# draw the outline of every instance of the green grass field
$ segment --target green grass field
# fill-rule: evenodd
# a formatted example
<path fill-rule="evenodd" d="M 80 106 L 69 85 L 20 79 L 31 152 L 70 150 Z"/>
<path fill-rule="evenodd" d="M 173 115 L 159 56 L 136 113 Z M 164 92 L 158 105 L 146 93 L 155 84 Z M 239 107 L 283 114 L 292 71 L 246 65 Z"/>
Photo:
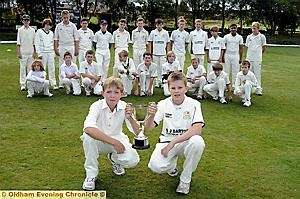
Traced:
<path fill-rule="evenodd" d="M 249 108 L 244 108 L 236 97 L 232 104 L 224 105 L 208 100 L 202 101 L 202 110 L 206 125 L 203 131 L 203 136 L 206 142 L 206 148 L 197 170 L 193 175 L 190 194 L 185 198 L 208 198 L 212 199 L 229 198 L 268 198 L 272 199 L 291 198 L 300 198 L 300 107 L 299 103 L 300 95 L 298 87 L 300 83 L 300 48 L 269 47 L 264 57 L 263 68 L 263 77 L 264 97 L 253 96 L 253 105 Z M 19 69 L 15 46 L 1 44 L 0 49 L 0 69 L 1 73 L 0 104 L 0 190 L 80 190 L 85 176 L 83 165 L 84 157 L 81 141 L 79 137 L 82 133 L 83 122 L 88 112 L 89 106 L 99 98 L 95 96 L 88 98 L 83 95 L 78 97 L 67 95 L 63 90 L 55 91 L 52 98 L 42 97 L 26 98 L 26 92 L 19 91 Z M 106 157 L 99 157 L 99 180 L 97 184 L 97 190 L 106 190 L 108 198 L 163 198 L 167 199 L 181 197 L 175 193 L 179 177 L 172 178 L 167 175 L 154 174 L 146 167 L 160 132 L 161 127 L 157 127 L 153 132 L 145 132 L 150 138 L 151 148 L 144 151 L 139 151 L 141 161 L 135 168 L 126 170 L 126 175 L 122 177 L 115 176 L 112 172 L 110 164 Z M 164 98 L 161 90 L 156 89 L 153 97 L 145 98 L 132 96 L 123 100 L 134 103 L 146 103 L 150 101 L 157 101 Z M 183 158 L 179 162 L 179 168 L 182 168 Z M 13 50 L 8 53 L 7 49 Z"/>

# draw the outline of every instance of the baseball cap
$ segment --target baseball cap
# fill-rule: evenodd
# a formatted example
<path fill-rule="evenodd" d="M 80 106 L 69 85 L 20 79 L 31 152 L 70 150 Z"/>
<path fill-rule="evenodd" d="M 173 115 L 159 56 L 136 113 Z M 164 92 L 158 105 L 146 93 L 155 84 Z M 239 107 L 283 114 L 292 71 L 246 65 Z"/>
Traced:
<path fill-rule="evenodd" d="M 30 16 L 28 14 L 24 14 L 23 16 L 22 14 L 22 20 L 30 20 Z"/>
<path fill-rule="evenodd" d="M 104 19 L 103 18 L 100 22 L 100 24 L 107 24 L 107 21 Z"/>

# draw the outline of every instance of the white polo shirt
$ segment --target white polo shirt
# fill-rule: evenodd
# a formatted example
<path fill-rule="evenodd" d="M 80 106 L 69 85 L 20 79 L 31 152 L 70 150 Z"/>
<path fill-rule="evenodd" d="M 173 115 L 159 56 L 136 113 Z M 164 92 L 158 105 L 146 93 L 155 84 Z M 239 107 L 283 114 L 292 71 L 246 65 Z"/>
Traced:
<path fill-rule="evenodd" d="M 190 43 L 189 42 L 189 33 L 187 31 L 183 30 L 182 31 L 178 29 L 176 30 L 174 30 L 171 34 L 171 38 L 170 40 L 174 42 L 172 48 L 175 54 L 185 54 L 186 50 L 186 44 Z"/>
<path fill-rule="evenodd" d="M 169 37 L 169 35 L 167 31 L 163 29 L 160 31 L 159 32 L 156 28 L 155 30 L 152 30 L 149 36 L 149 42 L 154 42 L 152 43 L 153 55 L 159 56 L 163 56 L 166 55 L 166 47 L 169 42 L 170 42 Z"/>
<path fill-rule="evenodd" d="M 60 71 L 61 69 L 61 73 L 60 73 L 63 79 L 64 77 L 65 79 L 66 75 L 74 75 L 74 74 L 79 76 L 79 74 L 78 69 L 76 64 L 72 63 L 71 64 L 70 66 L 67 66 L 64 62 L 61 66 Z"/>
<path fill-rule="evenodd" d="M 91 50 L 92 48 L 92 42 L 94 39 L 94 34 L 92 30 L 88 28 L 85 30 L 84 31 L 81 27 L 78 31 L 79 37 L 79 49 L 87 51 L 87 50 Z"/>
<path fill-rule="evenodd" d="M 35 46 L 37 54 L 40 55 L 40 53 L 47 53 L 54 52 L 53 32 L 50 29 L 49 32 L 46 32 L 45 29 L 41 28 L 43 29 L 38 29 L 35 35 Z"/>
<path fill-rule="evenodd" d="M 106 31 L 105 34 L 100 30 L 95 33 L 94 40 L 93 40 L 96 44 L 96 49 L 103 50 L 108 50 L 109 48 L 109 44 L 112 43 L 113 43 L 112 36 L 112 34 L 110 32 Z"/>
<path fill-rule="evenodd" d="M 195 68 L 191 65 L 188 67 L 186 75 L 187 78 L 191 78 L 191 79 L 195 77 L 195 76 L 199 76 L 205 74 L 206 72 L 206 71 L 205 67 L 199 64 L 197 68 Z"/>
<path fill-rule="evenodd" d="M 21 54 L 28 55 L 33 55 L 34 51 L 34 47 L 35 30 L 31 27 L 25 28 L 24 24 L 23 26 L 18 29 L 17 38 L 17 45 L 21 46 L 20 47 L 20 50 Z"/>
<path fill-rule="evenodd" d="M 58 40 L 59 41 L 59 45 L 66 46 L 74 46 L 74 41 L 79 41 L 79 38 L 77 29 L 75 25 L 71 22 L 68 22 L 70 23 L 66 25 L 61 22 L 56 26 L 54 34 L 54 40 Z"/>
<path fill-rule="evenodd" d="M 260 33 L 257 35 L 256 36 L 252 34 L 247 36 L 246 43 L 245 45 L 248 47 L 247 52 L 247 54 L 246 59 L 250 61 L 262 61 L 262 47 L 266 45 L 266 39 L 265 35 L 264 35 Z"/>
<path fill-rule="evenodd" d="M 219 79 L 223 78 L 225 80 L 225 84 L 227 85 L 230 84 L 229 78 L 226 72 L 222 71 L 221 72 L 219 76 L 216 76 L 215 72 L 213 71 L 209 73 L 207 77 L 207 79 L 208 83 L 213 84 L 211 83 L 216 83 Z"/>
<path fill-rule="evenodd" d="M 149 35 L 148 31 L 143 28 L 140 32 L 138 28 L 137 28 L 132 31 L 132 38 L 133 48 L 144 49 L 145 49 L 147 44 Z"/>
<path fill-rule="evenodd" d="M 146 73 L 146 77 L 149 78 L 156 78 L 157 76 L 157 65 L 153 62 L 150 63 L 152 64 L 148 67 L 143 63 L 139 64 L 137 68 L 137 72 L 138 76 L 141 72 L 145 72 Z"/>
<path fill-rule="evenodd" d="M 82 62 L 81 62 L 80 66 L 79 73 L 84 73 L 96 76 L 101 77 L 102 75 L 100 68 L 96 62 L 94 61 L 93 60 L 91 64 L 89 64 L 86 60 Z"/>
<path fill-rule="evenodd" d="M 243 37 L 237 33 L 236 34 L 234 37 L 231 33 L 228 34 L 224 36 L 224 41 L 226 48 L 226 54 L 235 55 L 239 55 L 239 49 L 240 45 L 243 45 Z"/>
<path fill-rule="evenodd" d="M 30 71 L 27 75 L 26 80 L 37 82 L 41 83 L 45 82 L 46 78 L 46 72 L 44 71 L 36 71 L 30 70 Z"/>
<path fill-rule="evenodd" d="M 240 87 L 244 87 L 244 81 L 248 80 L 253 87 L 256 87 L 257 85 L 257 80 L 253 72 L 249 70 L 247 74 L 245 76 L 242 71 L 239 71 L 237 74 L 236 80 L 235 83 L 235 88 L 236 92 L 240 91 Z"/>
<path fill-rule="evenodd" d="M 129 131 L 133 132 L 129 121 L 126 119 L 125 114 L 126 102 L 120 100 L 117 104 L 116 108 L 112 111 L 110 109 L 107 104 L 105 99 L 100 99 L 92 104 L 90 107 L 89 112 L 85 120 L 83 130 L 84 132 L 86 128 L 91 127 L 99 129 L 101 131 L 106 134 L 110 136 L 119 135 L 123 134 L 122 127 L 125 120 L 127 127 Z"/>
<path fill-rule="evenodd" d="M 130 35 L 128 31 L 126 30 L 125 30 L 122 32 L 118 31 L 120 30 L 118 29 L 113 32 L 112 43 L 116 44 L 115 45 L 115 48 L 128 48 L 128 45 L 130 41 Z"/>
<path fill-rule="evenodd" d="M 182 67 L 180 65 L 178 61 L 179 60 L 175 60 L 173 63 L 165 62 L 162 66 L 162 74 L 169 74 L 169 72 L 177 71 L 181 71 L 180 70 L 182 71 Z"/>
<path fill-rule="evenodd" d="M 219 36 L 215 37 L 217 38 L 212 37 L 208 39 L 208 41 L 206 49 L 209 50 L 209 58 L 213 61 L 217 61 L 219 58 L 221 54 L 221 50 L 223 49 L 227 49 L 225 47 L 223 38 L 222 38 Z"/>
<path fill-rule="evenodd" d="M 185 96 L 183 103 L 180 105 L 176 105 L 172 102 L 172 98 L 170 97 L 167 98 L 158 102 L 157 109 L 158 109 L 154 117 L 154 122 L 158 125 L 163 119 L 163 125 L 161 134 L 160 139 L 161 142 L 170 141 L 189 130 L 194 124 L 198 123 L 202 123 L 203 128 L 205 124 L 202 115 L 201 106 L 199 102 L 189 97 Z"/>
<path fill-rule="evenodd" d="M 208 36 L 207 37 L 207 32 L 202 30 L 202 29 L 199 30 L 195 29 L 195 30 L 190 32 L 190 39 L 189 39 L 192 45 L 191 54 L 200 55 L 204 55 L 205 53 L 205 48 L 207 44 Z"/>

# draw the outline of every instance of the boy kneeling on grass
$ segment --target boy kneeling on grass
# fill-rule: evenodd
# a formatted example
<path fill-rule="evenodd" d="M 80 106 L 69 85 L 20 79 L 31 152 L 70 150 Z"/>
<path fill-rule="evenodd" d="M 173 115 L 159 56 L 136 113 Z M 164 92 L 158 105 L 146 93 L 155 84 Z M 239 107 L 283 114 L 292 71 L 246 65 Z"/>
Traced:
<path fill-rule="evenodd" d="M 81 137 L 86 160 L 84 165 L 86 173 L 86 177 L 82 187 L 85 190 L 95 190 L 95 184 L 98 174 L 98 159 L 99 155 L 107 155 L 112 165 L 113 172 L 117 175 L 125 175 L 125 168 L 130 168 L 136 166 L 139 161 L 139 156 L 136 150 L 132 148 L 132 146 L 127 135 L 124 134 L 122 130 L 122 126 L 125 120 L 128 129 L 138 135 L 140 126 L 133 116 L 133 107 L 120 100 L 124 91 L 124 87 L 121 80 L 115 77 L 109 77 L 104 82 L 102 94 L 104 98 L 99 100 L 91 105 L 89 112 L 85 120 L 83 129 L 84 133 Z"/>
<path fill-rule="evenodd" d="M 180 182 L 175 192 L 188 195 L 191 183 L 192 173 L 195 171 L 200 160 L 205 147 L 205 143 L 201 135 L 201 131 L 205 124 L 203 118 L 201 110 L 201 103 L 185 95 L 187 91 L 187 80 L 183 73 L 174 71 L 168 78 L 169 89 L 171 96 L 159 102 L 158 105 L 149 105 L 148 110 L 149 117 L 145 122 L 145 129 L 150 130 L 159 125 L 159 122 L 163 120 L 163 126 L 161 135 L 151 156 L 148 166 L 154 173 L 167 173 L 171 176 L 178 176 L 177 161 L 179 155 L 183 155 L 185 159 L 183 166 L 183 170 L 180 176 Z"/>

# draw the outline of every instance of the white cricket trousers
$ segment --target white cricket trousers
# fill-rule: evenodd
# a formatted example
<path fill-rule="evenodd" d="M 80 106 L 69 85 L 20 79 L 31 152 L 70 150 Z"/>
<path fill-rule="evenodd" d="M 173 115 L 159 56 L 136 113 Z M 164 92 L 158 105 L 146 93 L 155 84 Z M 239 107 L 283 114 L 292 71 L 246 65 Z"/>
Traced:
<path fill-rule="evenodd" d="M 207 74 L 211 74 L 209 73 L 213 71 L 213 68 L 212 68 L 215 63 L 220 63 L 217 61 L 211 61 L 211 62 L 207 64 Z"/>
<path fill-rule="evenodd" d="M 137 151 L 133 149 L 128 137 L 124 134 L 123 134 L 112 136 L 110 136 L 119 141 L 125 146 L 125 151 L 121 154 L 117 154 L 117 153 L 113 146 L 101 141 L 96 140 L 91 137 L 87 134 L 83 133 L 84 134 L 80 137 L 83 142 L 83 148 L 86 160 L 85 161 L 84 166 L 86 173 L 86 177 L 91 177 L 89 178 L 97 177 L 98 175 L 98 159 L 99 155 L 105 155 L 111 153 L 112 153 L 111 159 L 117 164 L 120 164 L 122 167 L 127 168 L 131 168 L 136 166 L 140 160 Z"/>
<path fill-rule="evenodd" d="M 93 80 L 89 79 L 91 78 L 86 77 L 82 79 L 82 83 L 85 89 L 86 94 L 87 93 L 90 93 L 92 90 L 91 86 L 93 82 Z M 98 82 L 93 89 L 93 93 L 97 95 L 101 95 L 102 88 L 102 84 L 101 86 L 102 82 L 100 81 L 98 81 Z"/>
<path fill-rule="evenodd" d="M 140 92 L 141 94 L 146 92 L 148 89 L 150 85 L 150 79 L 152 78 L 148 78 L 145 72 L 141 72 L 139 75 Z M 153 84 L 151 89 L 152 91 L 153 94 Z"/>
<path fill-rule="evenodd" d="M 164 55 L 153 55 L 153 62 L 157 64 L 157 74 L 156 83 L 156 87 L 160 86 L 162 83 L 162 64 L 166 62 L 166 56 Z"/>
<path fill-rule="evenodd" d="M 132 90 L 133 86 L 133 80 L 129 79 L 127 75 L 125 74 L 120 74 L 120 79 L 122 80 L 124 87 L 124 92 L 126 92 L 126 94 L 131 95 Z"/>
<path fill-rule="evenodd" d="M 54 61 L 55 56 L 54 52 L 43 52 L 41 53 L 42 57 L 42 63 L 44 67 L 45 70 L 45 72 L 48 65 L 48 72 L 50 84 L 52 87 L 55 86 L 56 86 L 55 70 L 55 66 Z"/>
<path fill-rule="evenodd" d="M 70 52 L 72 56 L 72 62 L 76 64 L 76 56 L 74 55 L 75 51 L 75 49 L 74 45 L 70 46 L 59 45 L 59 55 L 60 53 L 59 60 L 59 73 L 60 74 L 62 73 L 60 71 L 60 67 L 64 62 L 64 56 L 65 52 Z M 62 79 L 61 75 L 60 76 L 59 74 L 59 81 L 59 86 L 62 86 Z"/>
<path fill-rule="evenodd" d="M 199 60 L 199 65 L 205 66 L 205 61 L 204 63 L 205 55 L 203 54 L 192 54 L 191 58 L 192 57 L 197 57 Z"/>
<path fill-rule="evenodd" d="M 205 147 L 205 143 L 202 137 L 198 135 L 194 135 L 189 139 L 183 142 L 175 144 L 175 146 L 168 152 L 168 157 L 164 157 L 161 153 L 161 151 L 164 147 L 168 145 L 168 143 L 157 143 L 155 148 L 151 156 L 148 166 L 152 171 L 159 174 L 164 173 L 172 172 L 177 166 L 178 155 L 184 155 L 185 159 L 183 166 L 183 170 L 180 176 L 180 180 L 185 183 L 191 183 L 192 173 L 195 171 L 200 160 Z"/>
<path fill-rule="evenodd" d="M 214 98 L 218 97 L 222 98 L 224 97 L 224 93 L 226 88 L 226 83 L 224 79 L 222 78 L 218 79 L 215 83 L 208 84 L 203 87 L 203 90 L 206 92 Z"/>
<path fill-rule="evenodd" d="M 115 48 L 114 62 L 113 69 L 113 75 L 114 77 L 118 77 L 118 66 L 116 66 L 116 63 L 118 63 L 119 57 L 119 53 L 124 50 L 126 50 L 129 54 L 128 48 L 122 48 L 119 47 Z"/>
<path fill-rule="evenodd" d="M 71 78 L 72 79 L 66 78 L 62 79 L 61 82 L 62 84 L 66 89 L 67 94 L 69 94 L 71 90 L 73 90 L 73 94 L 76 95 L 80 95 L 81 93 L 81 88 L 79 79 L 75 79 Z"/>
<path fill-rule="evenodd" d="M 45 82 L 40 82 L 32 81 L 28 80 L 27 82 L 28 94 L 29 95 L 33 96 L 36 92 L 38 94 L 43 92 L 43 94 L 48 96 L 50 94 L 49 91 L 49 80 L 45 80 Z"/>
<path fill-rule="evenodd" d="M 79 49 L 78 58 L 78 62 L 80 66 L 82 62 L 85 61 L 86 52 L 89 50 Z M 91 50 L 93 49 L 88 49 Z"/>
<path fill-rule="evenodd" d="M 230 72 L 233 72 L 232 73 L 232 85 L 235 85 L 235 82 L 238 71 L 239 73 L 240 67 L 239 61 L 239 57 L 238 53 L 237 55 L 225 53 L 225 57 L 224 60 L 225 58 L 224 70 L 228 75 L 229 76 L 230 76 Z M 230 71 L 230 66 L 232 70 Z"/>
<path fill-rule="evenodd" d="M 23 58 L 19 59 L 20 69 L 19 73 L 20 75 L 20 86 L 23 87 L 23 86 L 25 87 L 27 72 L 28 74 L 31 69 L 31 66 L 34 60 L 33 55 L 23 55 L 22 53 L 22 57 Z"/>
<path fill-rule="evenodd" d="M 179 63 L 183 71 L 184 71 L 185 56 L 185 54 L 181 53 L 175 53 L 176 59 Z"/>
<path fill-rule="evenodd" d="M 253 92 L 254 94 L 257 88 L 253 86 L 252 85 L 249 81 L 250 80 L 246 80 L 245 84 L 243 86 L 239 86 L 239 88 L 242 93 L 241 99 L 242 98 L 243 98 L 248 101 L 252 100 L 251 99 L 251 95 Z M 236 89 L 234 92 L 235 95 L 237 95 Z"/>
<path fill-rule="evenodd" d="M 108 49 L 96 49 L 95 57 L 98 64 L 100 68 L 100 72 L 101 70 L 103 74 L 101 78 L 101 81 L 104 82 L 104 81 L 108 76 L 108 71 L 110 63 L 110 50 Z"/>
<path fill-rule="evenodd" d="M 260 61 L 250 61 L 250 68 L 251 70 L 254 74 L 256 78 L 258 83 L 257 88 L 257 93 L 262 92 L 263 90 L 261 82 L 261 66 L 262 62 Z"/>
<path fill-rule="evenodd" d="M 135 65 L 135 66 L 137 70 L 137 66 L 143 62 L 143 55 L 146 51 L 146 48 L 137 48 L 133 47 L 133 61 Z"/>
<path fill-rule="evenodd" d="M 201 76 L 200 79 L 196 80 L 194 84 L 193 84 L 189 82 L 188 81 L 187 87 L 188 85 L 188 90 L 193 91 L 198 90 L 198 96 L 202 96 L 203 94 L 203 89 L 207 82 L 206 78 L 203 76 Z"/>

